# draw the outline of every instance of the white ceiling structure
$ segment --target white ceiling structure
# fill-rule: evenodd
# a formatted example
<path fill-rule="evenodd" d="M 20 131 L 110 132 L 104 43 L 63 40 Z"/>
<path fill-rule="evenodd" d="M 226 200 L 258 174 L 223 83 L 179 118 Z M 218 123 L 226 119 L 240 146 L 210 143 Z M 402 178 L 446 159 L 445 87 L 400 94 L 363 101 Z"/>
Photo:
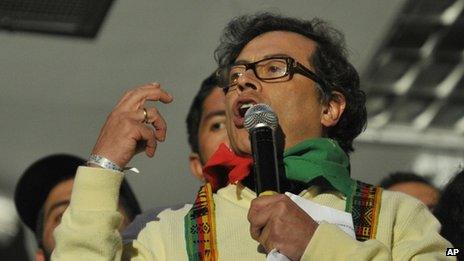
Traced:
<path fill-rule="evenodd" d="M 370 117 L 369 122 L 369 129 L 363 136 L 363 140 L 367 140 L 399 144 L 422 145 L 435 148 L 454 149 L 460 150 L 464 149 L 464 64 L 463 60 L 464 42 L 462 35 L 464 31 L 464 0 L 446 0 L 442 1 L 426 0 L 409 0 L 399 13 L 395 21 L 370 64 L 364 75 L 364 88 L 369 93 L 368 109 Z"/>
<path fill-rule="evenodd" d="M 302 1 L 250 0 L 213 1 L 117 0 L 113 5 L 97 38 L 92 40 L 27 33 L 0 31 L 0 189 L 11 196 L 20 174 L 30 163 L 47 154 L 65 152 L 87 157 L 95 142 L 100 129 L 107 115 L 125 90 L 147 82 L 157 81 L 174 95 L 175 100 L 171 105 L 158 105 L 168 123 L 168 140 L 159 146 L 156 157 L 150 160 L 143 155 L 136 156 L 131 165 L 138 167 L 143 174 L 127 176 L 135 189 L 144 209 L 191 200 L 198 183 L 189 173 L 187 162 L 189 150 L 186 135 L 185 117 L 191 101 L 201 82 L 215 67 L 213 55 L 221 30 L 233 16 L 260 11 L 272 11 L 303 18 L 321 17 L 345 33 L 347 44 L 352 55 L 351 59 L 360 72 L 366 72 L 370 59 L 374 56 L 389 30 L 404 0 L 360 0 L 306 0 Z M 361 137 L 352 158 L 353 176 L 369 182 L 378 182 L 381 177 L 391 171 L 420 169 L 417 159 L 418 155 L 452 157 L 456 161 L 448 161 L 451 166 L 463 158 L 462 149 L 442 147 L 437 149 L 431 144 L 411 144 L 380 142 L 375 135 Z"/>

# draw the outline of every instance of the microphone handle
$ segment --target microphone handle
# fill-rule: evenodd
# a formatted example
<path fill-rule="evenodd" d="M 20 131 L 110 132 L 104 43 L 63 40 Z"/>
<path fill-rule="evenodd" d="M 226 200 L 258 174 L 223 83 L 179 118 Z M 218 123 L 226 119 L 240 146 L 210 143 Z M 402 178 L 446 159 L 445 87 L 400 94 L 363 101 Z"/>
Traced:
<path fill-rule="evenodd" d="M 281 193 L 278 162 L 274 133 L 273 129 L 267 126 L 261 126 L 263 127 L 258 127 L 252 130 L 250 134 L 250 138 L 254 163 L 255 192 L 256 192 L 258 196 L 265 195 L 271 195 Z"/>

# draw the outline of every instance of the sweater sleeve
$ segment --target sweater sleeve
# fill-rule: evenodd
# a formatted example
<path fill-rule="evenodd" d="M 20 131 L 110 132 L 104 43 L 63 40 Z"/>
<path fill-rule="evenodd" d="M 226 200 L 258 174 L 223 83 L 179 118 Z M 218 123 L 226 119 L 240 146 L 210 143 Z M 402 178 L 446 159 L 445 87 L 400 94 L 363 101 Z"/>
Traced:
<path fill-rule="evenodd" d="M 403 195 L 401 198 L 402 202 L 399 206 L 398 213 L 398 219 L 395 225 L 393 237 L 394 242 L 392 256 L 392 260 L 456 260 L 455 257 L 449 257 L 445 256 L 447 248 L 452 248 L 451 244 L 439 234 L 441 226 L 439 222 L 423 203 L 409 196 Z"/>
<path fill-rule="evenodd" d="M 336 226 L 331 224 L 324 223 L 320 225 L 314 234 L 303 255 L 301 260 L 456 260 L 453 258 L 445 256 L 445 250 L 452 245 L 439 235 L 440 224 L 424 205 L 417 201 L 409 198 L 401 197 L 404 199 L 391 199 L 398 200 L 398 208 L 396 212 L 396 217 L 392 217 L 393 231 L 392 246 L 388 247 L 379 241 L 374 239 L 361 242 L 350 237 Z"/>
<path fill-rule="evenodd" d="M 301 260 L 391 260 L 391 254 L 389 249 L 379 241 L 375 240 L 370 240 L 363 242 L 357 241 L 344 232 L 335 225 L 326 223 L 322 223 L 318 227 L 304 253 Z"/>
<path fill-rule="evenodd" d="M 123 178 L 123 174 L 118 172 L 97 168 L 83 167 L 79 167 L 75 179 L 70 204 L 63 216 L 61 223 L 55 230 L 54 234 L 56 246 L 52 255 L 52 260 L 64 260 L 68 261 L 75 260 L 121 260 L 123 249 L 121 236 L 118 230 L 120 224 L 122 220 L 121 214 L 117 211 L 119 195 L 119 189 Z M 138 242 L 133 242 L 130 246 L 126 246 L 127 253 L 124 253 L 124 260 L 152 260 L 149 253 L 142 243 Z"/>

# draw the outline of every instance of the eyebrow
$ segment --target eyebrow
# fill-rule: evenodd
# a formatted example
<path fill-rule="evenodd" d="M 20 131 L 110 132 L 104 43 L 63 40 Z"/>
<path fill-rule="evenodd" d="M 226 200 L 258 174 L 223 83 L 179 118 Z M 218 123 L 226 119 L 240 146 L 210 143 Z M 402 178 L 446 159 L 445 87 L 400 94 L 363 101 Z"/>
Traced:
<path fill-rule="evenodd" d="M 214 110 L 216 111 L 212 111 L 208 113 L 207 113 L 203 119 L 205 121 L 206 121 L 213 117 L 218 116 L 225 116 L 225 110 Z"/>
<path fill-rule="evenodd" d="M 276 54 L 271 54 L 265 55 L 262 59 L 270 58 L 275 57 L 291 57 L 287 54 L 281 53 L 274 53 Z M 235 61 L 232 65 L 240 65 L 250 63 L 252 63 L 248 60 L 239 60 Z"/>
<path fill-rule="evenodd" d="M 54 210 L 64 205 L 69 205 L 70 201 L 71 200 L 62 200 L 64 201 L 60 201 L 52 205 L 49 210 L 47 214 L 46 215 L 45 219 L 48 218 L 53 211 Z"/>

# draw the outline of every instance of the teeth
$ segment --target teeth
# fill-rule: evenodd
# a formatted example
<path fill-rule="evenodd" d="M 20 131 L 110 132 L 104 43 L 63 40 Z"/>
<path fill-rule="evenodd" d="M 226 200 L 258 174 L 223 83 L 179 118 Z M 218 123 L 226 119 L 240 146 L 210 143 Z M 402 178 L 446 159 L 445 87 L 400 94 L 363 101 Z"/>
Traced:
<path fill-rule="evenodd" d="M 244 104 L 241 106 L 240 107 L 241 110 L 248 109 L 254 105 L 251 103 L 247 103 L 245 104 Z"/>

